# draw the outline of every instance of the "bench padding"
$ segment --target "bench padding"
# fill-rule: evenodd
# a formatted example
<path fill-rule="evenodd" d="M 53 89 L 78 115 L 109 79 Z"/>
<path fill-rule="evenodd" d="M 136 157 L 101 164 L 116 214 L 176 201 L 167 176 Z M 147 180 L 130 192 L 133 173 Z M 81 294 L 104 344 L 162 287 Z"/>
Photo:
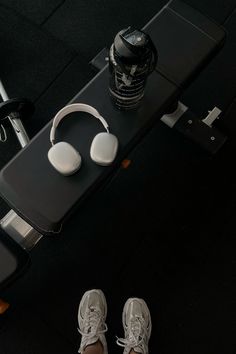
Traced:
<path fill-rule="evenodd" d="M 86 103 L 94 106 L 107 121 L 112 132 L 118 137 L 120 145 L 116 163 L 109 167 L 101 167 L 92 162 L 89 156 L 89 152 L 92 139 L 102 128 L 98 121 L 81 113 L 76 113 L 68 119 L 64 120 L 58 130 L 57 139 L 69 142 L 80 151 L 83 159 L 80 171 L 73 176 L 65 177 L 56 172 L 48 162 L 47 153 L 50 147 L 49 136 L 51 122 L 0 172 L 0 192 L 2 196 L 15 211 L 19 215 L 36 229 L 43 234 L 52 234 L 60 231 L 63 222 L 87 195 L 104 183 L 120 163 L 143 136 L 180 96 L 184 87 L 198 74 L 200 69 L 212 59 L 213 55 L 221 46 L 224 40 L 225 34 L 222 28 L 218 26 L 190 7 L 178 1 L 172 1 L 158 14 L 153 18 L 145 28 L 149 33 L 156 44 L 159 54 L 159 61 L 156 69 L 148 80 L 145 96 L 141 108 L 134 112 L 122 112 L 115 109 L 111 102 L 108 89 L 109 75 L 108 66 L 103 69 L 72 101 Z"/>

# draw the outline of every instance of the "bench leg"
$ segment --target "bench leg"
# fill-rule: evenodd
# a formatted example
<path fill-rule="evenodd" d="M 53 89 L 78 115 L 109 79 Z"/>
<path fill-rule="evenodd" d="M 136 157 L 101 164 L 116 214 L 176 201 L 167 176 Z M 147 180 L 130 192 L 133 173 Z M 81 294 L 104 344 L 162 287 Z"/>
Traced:
<path fill-rule="evenodd" d="M 0 315 L 4 314 L 6 312 L 10 305 L 6 302 L 4 300 L 0 299 Z"/>

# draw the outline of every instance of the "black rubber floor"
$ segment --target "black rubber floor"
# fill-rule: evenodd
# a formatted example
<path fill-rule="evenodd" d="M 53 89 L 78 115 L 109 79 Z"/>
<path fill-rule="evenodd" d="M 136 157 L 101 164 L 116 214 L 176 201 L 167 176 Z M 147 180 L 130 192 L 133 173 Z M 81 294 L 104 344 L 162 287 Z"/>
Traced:
<path fill-rule="evenodd" d="M 58 238 L 43 239 L 32 252 L 32 266 L 26 274 L 2 294 L 12 304 L 9 312 L 0 319 L 0 354 L 77 353 L 79 342 L 77 327 L 77 309 L 82 294 L 89 288 L 98 287 L 103 289 L 107 297 L 109 311 L 108 318 L 108 341 L 110 352 L 121 353 L 122 349 L 115 345 L 116 335 L 122 336 L 121 315 L 124 302 L 129 296 L 141 296 L 148 302 L 154 323 L 150 346 L 150 353 L 213 354 L 234 354 L 236 346 L 236 247 L 235 236 L 236 192 L 236 175 L 234 165 L 236 150 L 236 85 L 236 23 L 236 0 L 217 1 L 209 0 L 205 1 L 185 0 L 217 21 L 224 23 L 228 33 L 227 43 L 223 49 L 185 93 L 183 101 L 203 116 L 216 105 L 224 110 L 224 117 L 217 124 L 229 137 L 227 144 L 215 157 L 209 157 L 199 148 L 159 122 L 129 157 L 132 161 L 130 169 L 120 171 L 108 185 L 87 200 L 65 226 Z M 33 48 L 36 67 L 29 65 L 28 77 L 25 72 L 27 53 L 19 61 L 21 75 L 26 75 L 25 93 L 33 94 L 37 109 L 34 121 L 26 123 L 32 136 L 47 122 L 57 109 L 66 103 L 93 74 L 87 63 L 100 49 L 111 41 L 116 31 L 125 25 L 132 23 L 143 25 L 167 1 L 108 1 L 93 1 L 93 5 L 84 0 L 59 2 L 36 1 L 35 6 L 42 9 L 38 14 L 30 6 L 30 2 L 25 0 L 25 6 L 15 7 L 20 2 L 11 0 L 8 4 L 16 9 L 8 19 L 19 21 L 17 33 L 29 36 L 33 28 L 39 38 L 43 37 L 42 51 L 29 45 L 25 52 Z M 11 75 L 19 75 L 16 55 L 13 64 L 1 60 Z M 0 163 L 5 164 L 12 145 L 7 150 L 7 145 L 1 145 Z M 18 84 L 8 79 L 7 70 L 4 75 L 10 91 L 18 93 Z M 36 68 L 38 51 L 40 63 L 51 76 L 40 76 Z M 5 22 L 10 11 L 5 9 Z M 48 64 L 42 56 L 49 56 Z M 62 61 L 54 59 L 62 54 Z M 31 10 L 35 15 L 29 21 Z M 25 26 L 30 26 L 31 30 L 24 31 Z M 18 18 L 17 11 L 24 15 Z M 0 34 L 1 42 L 6 37 Z M 12 28 L 11 36 L 16 35 Z"/>
<path fill-rule="evenodd" d="M 62 5 L 65 0 L 52 0 L 48 1 L 44 0 L 34 0 L 32 6 L 32 2 L 28 0 L 0 0 L 0 4 L 5 6 L 6 7 L 7 7 L 13 11 L 17 14 L 22 15 L 28 19 L 28 20 L 37 24 L 41 24 L 47 20 L 57 9 L 60 5 Z"/>
<path fill-rule="evenodd" d="M 1 6 L 0 17 L 0 23 L 1 29 L 0 33 L 1 49 L 1 78 L 10 97 L 15 96 L 25 96 L 34 101 L 55 79 L 61 72 L 69 62 L 73 59 L 74 55 L 65 45 L 43 31 L 37 26 L 27 21 L 13 12 Z"/>
<path fill-rule="evenodd" d="M 126 27 L 131 23 L 134 25 L 142 26 L 167 2 L 164 0 L 159 1 L 151 0 L 145 1 L 145 7 L 142 2 L 138 2 L 134 0 L 129 0 L 121 3 L 116 0 L 110 0 L 109 4 L 104 0 L 94 0 L 92 6 L 88 6 L 87 1 L 68 0 L 56 12 L 43 26 L 56 37 L 69 44 L 74 49 L 83 53 L 86 58 L 90 60 L 104 47 L 111 44 L 114 36 L 121 28 Z M 62 22 L 67 30 L 62 32 L 61 28 Z"/>

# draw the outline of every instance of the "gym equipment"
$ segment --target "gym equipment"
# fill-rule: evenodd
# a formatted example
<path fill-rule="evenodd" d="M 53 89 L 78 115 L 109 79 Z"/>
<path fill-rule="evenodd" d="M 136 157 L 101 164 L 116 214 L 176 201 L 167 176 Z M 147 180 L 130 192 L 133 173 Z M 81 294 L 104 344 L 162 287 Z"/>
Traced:
<path fill-rule="evenodd" d="M 48 162 L 47 155 L 50 146 L 49 137 L 52 123 L 50 121 L 39 133 L 0 173 L 0 193 L 13 209 L 1 220 L 1 228 L 14 239 L 19 241 L 23 245 L 32 245 L 38 241 L 42 235 L 54 235 L 60 232 L 63 225 L 74 209 L 79 206 L 88 195 L 97 189 L 109 179 L 119 167 L 122 161 L 160 118 L 166 123 L 172 121 L 171 125 L 185 134 L 195 137 L 195 131 L 185 127 L 187 114 L 187 107 L 178 108 L 178 102 L 183 91 L 210 61 L 225 42 L 225 30 L 194 9 L 178 0 L 169 2 L 144 28 L 145 32 L 149 34 L 158 50 L 158 61 L 155 69 L 148 79 L 142 104 L 137 111 L 124 111 L 116 110 L 110 99 L 108 87 L 109 77 L 109 68 L 106 64 L 98 73 L 78 94 L 70 103 L 84 102 L 97 108 L 100 113 L 106 116 L 108 124 L 112 126 L 115 135 L 119 137 L 119 152 L 113 164 L 106 168 L 93 163 L 89 153 L 92 138 L 100 132 L 96 120 L 90 121 L 86 119 L 64 121 L 63 138 L 81 152 L 85 162 L 79 173 L 70 178 L 65 178 L 52 168 Z M 213 121 L 218 112 L 215 108 L 206 119 L 200 121 L 193 128 L 200 126 L 196 131 L 207 129 L 207 138 Z M 28 166 L 26 174 L 22 166 Z M 81 130 L 83 133 L 78 140 L 78 134 Z M 220 145 L 217 138 L 217 150 Z M 193 124 L 187 121 L 189 126 Z M 210 136 L 216 138 L 215 134 Z"/>
<path fill-rule="evenodd" d="M 29 117 L 33 114 L 34 110 L 34 106 L 32 102 L 24 98 L 17 98 L 9 99 L 5 89 L 0 79 L 0 94 L 2 98 L 3 102 L 0 103 L 0 120 L 2 121 L 7 118 L 8 118 L 12 126 L 20 144 L 23 148 L 29 142 L 29 138 L 26 132 L 21 120 Z M 5 139 L 2 141 L 6 141 L 6 134 L 4 129 Z"/>
<path fill-rule="evenodd" d="M 50 146 L 48 138 L 51 130 L 51 121 L 9 164 L 0 172 L 0 192 L 4 199 L 8 201 L 16 214 L 15 218 L 20 217 L 41 235 L 52 235 L 60 231 L 64 222 L 73 209 L 81 203 L 88 194 L 104 183 L 114 172 L 128 153 L 155 123 L 159 119 L 169 112 L 173 112 L 183 90 L 212 58 L 223 45 L 225 38 L 225 31 L 189 6 L 176 0 L 167 4 L 144 28 L 146 33 L 150 35 L 154 44 L 158 49 L 158 59 L 156 68 L 147 80 L 146 91 L 141 107 L 137 110 L 123 111 L 117 110 L 111 102 L 107 87 L 109 80 L 109 69 L 108 64 L 84 87 L 71 103 L 83 102 L 93 106 L 102 114 L 106 116 L 108 124 L 112 126 L 115 135 L 119 137 L 120 146 L 115 163 L 105 169 L 101 166 L 94 164 L 89 155 L 90 141 L 99 131 L 95 119 L 93 122 L 86 119 L 76 120 L 64 120 L 63 139 L 81 152 L 85 162 L 79 173 L 70 178 L 65 178 L 52 168 L 46 157 Z M 14 217 L 11 219 L 6 217 L 2 226 L 7 233 L 11 232 Z M 18 166 L 28 166 L 28 174 Z M 84 134 L 78 139 L 80 131 Z M 80 111 L 80 115 L 86 114 Z M 191 61 L 187 59 L 191 56 Z"/>
<path fill-rule="evenodd" d="M 61 121 L 68 115 L 74 112 L 84 112 L 89 114 L 98 119 L 102 124 L 106 131 L 106 133 L 100 133 L 95 136 L 92 142 L 90 150 L 90 155 L 93 161 L 98 164 L 104 166 L 110 165 L 114 160 L 116 156 L 118 148 L 118 139 L 112 134 L 110 134 L 108 125 L 106 121 L 95 108 L 86 104 L 78 103 L 66 106 L 58 112 L 53 120 L 52 127 L 50 133 L 50 141 L 52 146 L 48 152 L 48 158 L 52 166 L 60 173 L 66 176 L 69 176 L 75 173 L 80 168 L 82 159 L 80 153 L 71 145 L 65 142 L 60 142 L 55 144 L 55 137 L 56 129 Z"/>

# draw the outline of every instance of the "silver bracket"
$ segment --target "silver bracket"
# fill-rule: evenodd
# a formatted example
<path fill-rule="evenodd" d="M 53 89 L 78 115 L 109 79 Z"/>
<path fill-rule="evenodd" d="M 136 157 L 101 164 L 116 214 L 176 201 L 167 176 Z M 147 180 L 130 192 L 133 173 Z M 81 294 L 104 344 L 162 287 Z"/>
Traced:
<path fill-rule="evenodd" d="M 30 251 L 38 242 L 41 239 L 43 235 L 41 234 L 37 231 L 30 225 L 26 222 L 18 215 L 12 210 L 10 210 L 0 221 L 0 225 L 3 230 L 14 240 L 21 246 L 28 251 Z"/>
<path fill-rule="evenodd" d="M 205 119 L 202 120 L 204 123 L 210 127 L 212 127 L 212 125 L 216 119 L 219 119 L 219 115 L 223 112 L 219 109 L 220 108 L 214 107 L 212 111 L 208 111 L 209 114 L 208 115 Z"/>
<path fill-rule="evenodd" d="M 163 115 L 161 118 L 161 121 L 165 123 L 165 124 L 171 128 L 175 127 L 174 126 L 180 118 L 188 109 L 184 104 L 179 101 L 177 109 L 172 113 Z"/>

